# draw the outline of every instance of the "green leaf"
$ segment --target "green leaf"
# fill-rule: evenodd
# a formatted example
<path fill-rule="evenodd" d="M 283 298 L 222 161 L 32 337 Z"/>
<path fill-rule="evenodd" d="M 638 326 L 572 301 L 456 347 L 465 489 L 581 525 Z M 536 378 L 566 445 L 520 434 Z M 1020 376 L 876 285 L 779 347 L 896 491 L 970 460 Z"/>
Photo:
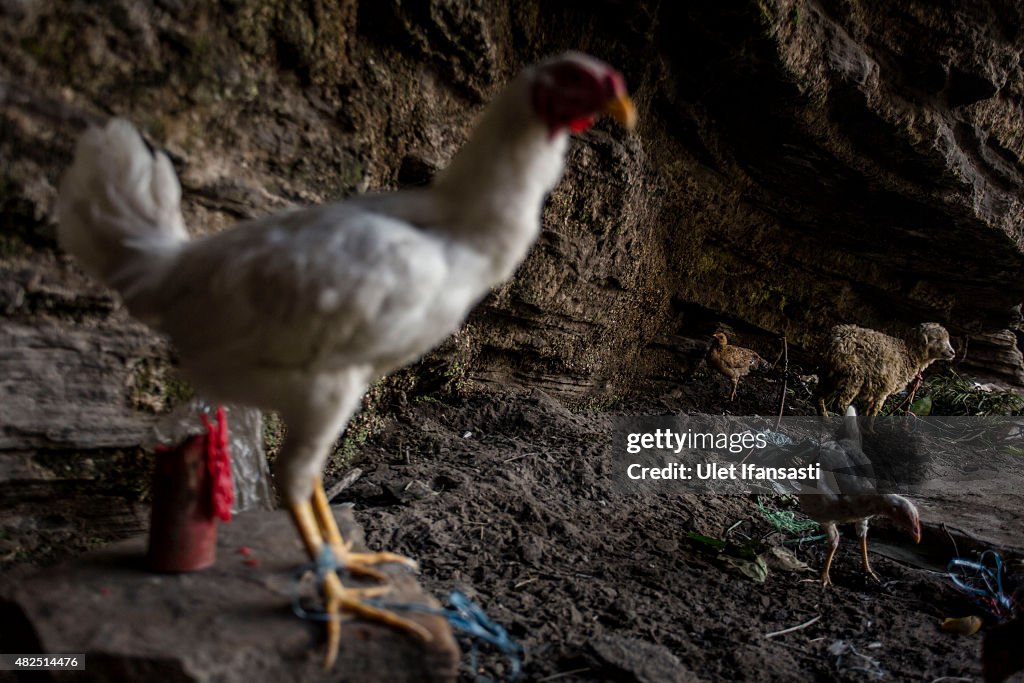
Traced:
<path fill-rule="evenodd" d="M 722 558 L 728 565 L 736 569 L 749 578 L 758 583 L 763 583 L 768 578 L 769 570 L 762 556 L 758 556 L 751 560 L 734 557 L 726 555 Z"/>
<path fill-rule="evenodd" d="M 933 402 L 931 396 L 924 396 L 914 401 L 911 405 L 910 411 L 919 417 L 924 417 L 930 414 L 933 406 Z"/>
<path fill-rule="evenodd" d="M 692 531 L 687 533 L 686 539 L 709 546 L 718 550 L 724 550 L 728 544 L 725 541 L 707 536 Z"/>

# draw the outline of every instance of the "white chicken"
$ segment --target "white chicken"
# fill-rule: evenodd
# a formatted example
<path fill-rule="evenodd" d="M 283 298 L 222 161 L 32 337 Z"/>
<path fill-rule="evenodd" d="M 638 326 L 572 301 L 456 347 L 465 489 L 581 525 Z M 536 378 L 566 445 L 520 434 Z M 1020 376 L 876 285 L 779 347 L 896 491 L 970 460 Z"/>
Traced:
<path fill-rule="evenodd" d="M 829 549 L 821 576 L 823 586 L 831 586 L 830 569 L 840 541 L 837 524 L 853 522 L 861 545 L 861 555 L 864 571 L 875 581 L 881 580 L 870 566 L 867 535 L 870 519 L 875 516 L 885 516 L 910 533 L 917 543 L 921 537 L 919 514 L 916 507 L 909 499 L 895 494 L 879 492 L 873 473 L 873 464 L 863 451 L 862 435 L 858 426 L 856 410 L 850 405 L 843 419 L 843 425 L 835 440 L 810 449 L 814 454 L 810 459 L 817 460 L 823 475 L 813 486 L 804 487 L 798 497 L 803 512 L 823 526 L 829 540 Z"/>
<path fill-rule="evenodd" d="M 372 381 L 426 353 L 458 328 L 471 308 L 494 287 L 511 276 L 539 234 L 542 203 L 562 174 L 569 133 L 585 130 L 604 112 L 631 129 L 636 113 L 620 74 L 591 56 L 570 52 L 523 70 L 487 108 L 467 143 L 429 188 L 366 196 L 261 218 L 205 238 L 189 240 L 180 211 L 180 187 L 168 157 L 149 151 L 137 131 L 124 119 L 84 133 L 59 191 L 59 242 L 88 271 L 119 292 L 132 314 L 171 337 L 187 377 L 209 398 L 277 410 L 287 426 L 287 436 L 276 462 L 276 482 L 311 558 L 374 575 L 373 563 L 410 560 L 391 553 L 354 554 L 340 535 L 321 485 L 321 472 L 332 445 Z M 365 592 L 344 587 L 336 572 L 328 572 L 322 589 L 329 618 L 325 669 L 333 665 L 340 639 L 340 610 L 430 637 L 420 625 L 362 602 Z"/>

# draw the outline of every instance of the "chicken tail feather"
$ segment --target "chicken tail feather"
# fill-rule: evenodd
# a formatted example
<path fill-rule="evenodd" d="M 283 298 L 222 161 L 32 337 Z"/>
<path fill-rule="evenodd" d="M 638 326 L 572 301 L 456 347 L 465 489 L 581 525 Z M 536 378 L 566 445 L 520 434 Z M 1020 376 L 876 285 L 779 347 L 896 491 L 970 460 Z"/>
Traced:
<path fill-rule="evenodd" d="M 165 153 L 151 152 L 136 129 L 126 120 L 114 118 L 103 128 L 89 129 L 78 142 L 73 163 L 63 178 L 58 199 L 58 236 L 61 246 L 75 257 L 83 268 L 120 292 L 127 301 L 159 284 L 162 273 L 188 239 L 180 209 L 181 189 L 172 165 Z"/>

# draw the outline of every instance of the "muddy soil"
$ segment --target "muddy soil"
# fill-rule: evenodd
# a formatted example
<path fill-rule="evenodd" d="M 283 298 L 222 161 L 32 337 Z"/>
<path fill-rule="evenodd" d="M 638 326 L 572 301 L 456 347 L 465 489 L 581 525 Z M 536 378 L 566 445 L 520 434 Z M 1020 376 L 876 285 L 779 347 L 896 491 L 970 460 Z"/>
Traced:
<path fill-rule="evenodd" d="M 363 469 L 363 475 L 332 502 L 352 504 L 371 548 L 401 552 L 420 561 L 422 585 L 442 600 L 454 589 L 466 593 L 525 647 L 522 681 L 898 681 L 981 680 L 981 634 L 961 636 L 939 631 L 943 617 L 983 613 L 952 585 L 944 570 L 949 549 L 927 552 L 881 522 L 872 523 L 872 564 L 884 581 L 876 584 L 863 575 L 852 528 L 847 528 L 832 570 L 833 588 L 824 591 L 817 577 L 826 550 L 817 530 L 779 532 L 763 515 L 760 508 L 799 512 L 794 501 L 776 496 L 628 495 L 610 480 L 612 427 L 618 416 L 685 414 L 777 415 L 780 382 L 769 377 L 748 377 L 731 403 L 725 381 L 701 372 L 664 399 L 622 403 L 604 411 L 573 411 L 540 390 L 439 397 L 408 397 L 384 410 L 386 426 L 357 450 L 349 466 Z M 917 502 L 935 538 L 941 522 L 991 536 L 1006 552 L 1012 585 L 1024 585 L 1022 495 L 990 500 L 948 494 Z M 746 564 L 729 558 L 741 547 L 763 552 L 781 546 L 808 566 L 794 571 L 770 562 L 766 581 L 757 583 L 741 570 Z M 501 680 L 509 670 L 509 662 L 482 646 L 478 658 L 479 679 L 474 678 L 465 655 L 462 680 Z M 813 414 L 806 388 L 791 383 L 786 415 Z M 80 552 L 67 542 L 57 557 L 16 564 L 10 576 Z M 691 535 L 731 543 L 725 553 Z M 815 620 L 805 628 L 769 638 L 769 634 Z M 347 471 L 343 468 L 325 481 L 328 489 Z"/>
<path fill-rule="evenodd" d="M 352 501 L 371 547 L 401 552 L 421 561 L 423 584 L 440 597 L 457 588 L 475 599 L 525 647 L 524 678 L 530 681 L 867 681 L 980 680 L 980 634 L 964 637 L 939 631 L 942 618 L 979 612 L 943 574 L 874 555 L 873 566 L 883 579 L 881 586 L 862 574 L 856 541 L 848 528 L 832 571 L 835 587 L 824 591 L 816 578 L 825 552 L 822 540 L 797 544 L 795 534 L 775 533 L 751 496 L 626 496 L 609 481 L 611 424 L 620 414 L 662 414 L 702 407 L 704 412 L 776 413 L 778 384 L 757 379 L 741 387 L 738 405 L 727 403 L 725 385 L 704 377 L 685 394 L 658 403 L 621 406 L 607 413 L 573 413 L 542 392 L 445 400 L 415 399 L 396 412 L 391 425 L 362 449 L 356 463 L 366 473 L 334 502 Z M 711 547 L 688 538 L 689 531 L 741 545 L 751 539 L 786 547 L 813 569 L 789 572 L 773 566 L 763 584 L 750 579 Z M 508 671 L 503 658 L 481 655 L 480 666 L 492 678 Z M 770 638 L 765 635 L 815 619 L 819 620 L 804 629 Z M 899 545 L 899 537 L 873 526 L 872 536 Z M 798 400 L 786 413 L 808 412 L 809 407 Z M 770 499 L 763 504 L 785 508 L 786 500 Z"/>

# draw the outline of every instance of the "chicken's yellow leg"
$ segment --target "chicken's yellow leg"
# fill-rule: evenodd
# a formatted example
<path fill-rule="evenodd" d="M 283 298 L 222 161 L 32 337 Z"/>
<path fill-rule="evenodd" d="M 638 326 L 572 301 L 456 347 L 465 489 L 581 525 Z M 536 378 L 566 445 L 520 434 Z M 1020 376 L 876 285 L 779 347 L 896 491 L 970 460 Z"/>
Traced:
<path fill-rule="evenodd" d="M 323 593 L 327 620 L 328 639 L 324 665 L 324 670 L 332 668 L 337 656 L 340 642 L 340 612 L 346 611 L 368 620 L 380 622 L 408 632 L 425 641 L 430 641 L 433 637 L 423 626 L 399 616 L 394 613 L 362 603 L 360 599 L 379 594 L 387 588 L 350 589 L 343 586 L 339 577 L 333 570 L 324 575 Z M 318 561 L 326 545 L 319 527 L 313 506 L 309 501 L 288 506 L 311 559 Z"/>
<path fill-rule="evenodd" d="M 868 555 L 868 549 L 867 536 L 865 535 L 861 537 L 861 547 L 863 564 L 865 572 L 873 579 L 876 581 L 881 582 L 880 578 L 873 570 L 870 565 Z"/>
<path fill-rule="evenodd" d="M 840 538 L 838 530 L 834 524 L 831 523 L 823 525 L 827 535 L 830 545 L 825 562 L 821 577 L 822 585 L 826 587 L 832 585 L 830 574 L 831 565 L 839 545 Z"/>
<path fill-rule="evenodd" d="M 359 575 L 369 576 L 383 581 L 387 580 L 386 575 L 372 568 L 372 565 L 393 562 L 402 564 L 415 571 L 418 570 L 418 564 L 410 558 L 391 552 L 360 553 L 350 552 L 351 542 L 344 540 L 340 532 L 323 488 L 321 478 L 317 477 L 315 481 L 312 500 L 313 510 L 320 529 L 326 542 L 330 543 L 338 561 L 346 570 Z"/>
<path fill-rule="evenodd" d="M 833 545 L 828 552 L 821 577 L 823 587 L 832 585 L 830 577 L 830 568 L 838 546 L 837 545 Z"/>

